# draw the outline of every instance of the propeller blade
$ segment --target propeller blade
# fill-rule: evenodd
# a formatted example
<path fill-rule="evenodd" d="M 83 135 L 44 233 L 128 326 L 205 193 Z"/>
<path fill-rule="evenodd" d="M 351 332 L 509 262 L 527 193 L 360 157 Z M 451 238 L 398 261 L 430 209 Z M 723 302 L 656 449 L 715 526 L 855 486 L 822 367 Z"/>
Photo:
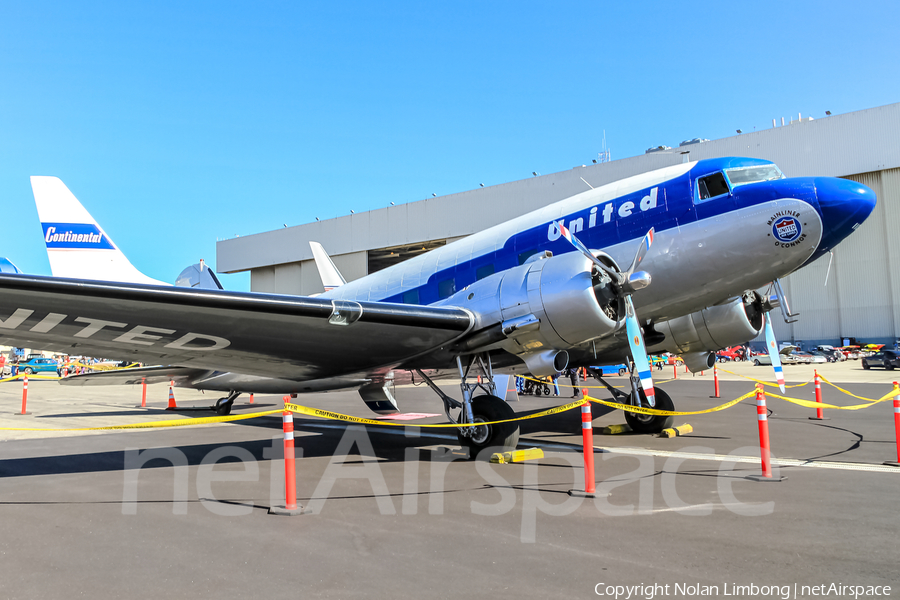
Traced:
<path fill-rule="evenodd" d="M 655 406 L 655 394 L 650 367 L 645 348 L 640 326 L 637 319 L 633 303 L 629 294 L 624 299 L 626 311 L 626 330 L 633 360 L 650 408 Z"/>
<path fill-rule="evenodd" d="M 765 325 L 765 334 L 768 353 L 775 373 L 776 379 L 782 393 L 785 393 L 784 375 L 776 340 L 769 316 L 766 313 L 763 317 Z"/>
<path fill-rule="evenodd" d="M 652 244 L 654 236 L 654 228 L 651 228 L 643 238 L 632 263 L 629 269 L 628 269 L 626 277 L 635 272 Z"/>

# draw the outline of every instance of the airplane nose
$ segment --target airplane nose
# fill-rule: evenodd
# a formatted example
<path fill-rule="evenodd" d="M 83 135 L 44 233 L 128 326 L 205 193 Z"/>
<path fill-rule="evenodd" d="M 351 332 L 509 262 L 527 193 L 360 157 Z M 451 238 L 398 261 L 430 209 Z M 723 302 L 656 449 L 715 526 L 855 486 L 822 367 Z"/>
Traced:
<path fill-rule="evenodd" d="M 823 232 L 819 252 L 827 252 L 849 235 L 870 215 L 876 205 L 876 197 L 874 191 L 862 184 L 850 180 L 827 177 L 814 178 L 817 198 L 823 219 Z"/>

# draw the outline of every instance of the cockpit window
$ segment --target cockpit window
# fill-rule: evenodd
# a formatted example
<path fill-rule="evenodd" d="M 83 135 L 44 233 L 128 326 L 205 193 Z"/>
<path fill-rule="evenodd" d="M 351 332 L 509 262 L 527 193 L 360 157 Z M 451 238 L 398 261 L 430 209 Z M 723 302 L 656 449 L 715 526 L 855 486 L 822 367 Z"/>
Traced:
<path fill-rule="evenodd" d="M 730 169 L 726 170 L 726 174 L 733 187 L 741 185 L 784 178 L 784 176 L 778 167 L 774 165 L 763 165 L 758 166 Z"/>
<path fill-rule="evenodd" d="M 718 172 L 698 179 L 698 198 L 700 202 L 725 194 L 729 193 L 729 187 L 722 172 Z"/>

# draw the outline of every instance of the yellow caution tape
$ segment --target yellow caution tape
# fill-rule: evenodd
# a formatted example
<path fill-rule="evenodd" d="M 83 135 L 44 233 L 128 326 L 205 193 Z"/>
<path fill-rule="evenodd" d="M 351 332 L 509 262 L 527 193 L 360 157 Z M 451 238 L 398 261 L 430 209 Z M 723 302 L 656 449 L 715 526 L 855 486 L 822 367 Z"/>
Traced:
<path fill-rule="evenodd" d="M 874 400 L 860 396 L 854 394 L 836 385 L 830 381 L 820 374 L 819 377 L 822 381 L 840 391 L 845 394 L 855 398 L 871 402 L 878 402 L 882 400 Z"/>
<path fill-rule="evenodd" d="M 739 374 L 720 367 L 718 367 L 718 370 L 733 375 L 764 385 L 774 387 L 780 387 L 777 383 L 761 380 Z M 806 382 L 799 384 L 789 385 L 785 385 L 785 388 L 791 388 L 802 387 L 807 385 L 814 380 L 811 379 Z"/>
<path fill-rule="evenodd" d="M 881 398 L 874 400 L 864 399 L 868 403 L 850 406 L 838 406 L 825 403 L 819 403 L 812 401 L 786 397 L 771 393 L 766 393 L 766 397 L 774 397 L 802 406 L 809 408 L 838 409 L 836 410 L 858 410 L 871 407 L 880 402 L 893 399 L 894 394 L 893 390 Z"/>
<path fill-rule="evenodd" d="M 24 379 L 26 377 L 32 380 L 40 379 L 41 380 L 52 380 L 57 381 L 61 379 L 59 376 L 32 374 L 19 373 L 17 375 L 5 378 L 0 379 L 0 383 L 7 382 Z"/>
<path fill-rule="evenodd" d="M 408 423 L 383 421 L 352 416 L 325 410 L 312 408 L 294 404 L 286 403 L 285 410 L 310 416 L 361 424 L 381 425 L 401 427 L 408 426 Z M 525 416 L 502 420 L 486 422 L 469 423 L 421 424 L 411 425 L 416 427 L 431 428 L 447 428 L 466 427 L 506 423 L 538 418 L 568 411 L 580 407 L 584 401 L 579 399 L 578 401 L 563 405 Z"/>
<path fill-rule="evenodd" d="M 178 419 L 131 424 L 112 426 L 76 428 L 32 428 L 10 427 L 0 427 L 0 430 L 15 431 L 89 431 L 143 429 L 174 427 L 180 427 L 251 419 L 283 412 L 282 408 L 272 410 L 238 415 L 207 417 L 192 419 Z"/>
<path fill-rule="evenodd" d="M 666 411 L 647 407 L 630 405 L 602 400 L 587 396 L 586 399 L 592 402 L 634 413 L 653 415 L 671 416 L 692 415 L 710 413 L 724 410 L 733 406 L 745 399 L 755 395 L 756 391 L 751 391 L 735 399 L 715 407 L 698 411 L 681 412 L 679 411 Z"/>

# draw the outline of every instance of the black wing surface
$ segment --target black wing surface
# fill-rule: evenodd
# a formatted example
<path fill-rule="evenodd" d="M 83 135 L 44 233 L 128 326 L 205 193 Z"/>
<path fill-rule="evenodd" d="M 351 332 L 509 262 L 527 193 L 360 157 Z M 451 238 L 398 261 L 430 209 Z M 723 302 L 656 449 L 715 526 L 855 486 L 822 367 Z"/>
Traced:
<path fill-rule="evenodd" d="M 99 282 L 32 276 L 0 274 L 0 343 L 82 355 L 240 373 L 302 381 L 391 366 L 442 347 L 468 333 L 474 320 L 470 312 L 454 307 L 432 307 L 374 302 L 354 302 L 317 298 Z"/>

